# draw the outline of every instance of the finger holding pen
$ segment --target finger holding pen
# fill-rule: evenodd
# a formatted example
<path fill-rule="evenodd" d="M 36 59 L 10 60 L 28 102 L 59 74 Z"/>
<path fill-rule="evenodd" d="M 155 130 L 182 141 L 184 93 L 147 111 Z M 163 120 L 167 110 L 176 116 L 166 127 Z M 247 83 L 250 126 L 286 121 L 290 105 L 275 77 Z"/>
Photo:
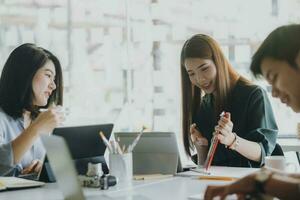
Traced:
<path fill-rule="evenodd" d="M 219 121 L 218 120 L 218 124 L 215 128 L 215 131 L 219 133 L 218 136 L 219 142 L 227 146 L 229 146 L 235 139 L 235 134 L 232 132 L 233 128 L 233 124 L 231 120 L 231 117 L 229 112 L 227 112 L 222 116 L 221 117 Z"/>
<path fill-rule="evenodd" d="M 30 165 L 23 169 L 21 173 L 22 174 L 27 174 L 36 172 L 40 172 L 38 171 L 41 170 L 42 162 L 38 160 L 33 160 Z"/>

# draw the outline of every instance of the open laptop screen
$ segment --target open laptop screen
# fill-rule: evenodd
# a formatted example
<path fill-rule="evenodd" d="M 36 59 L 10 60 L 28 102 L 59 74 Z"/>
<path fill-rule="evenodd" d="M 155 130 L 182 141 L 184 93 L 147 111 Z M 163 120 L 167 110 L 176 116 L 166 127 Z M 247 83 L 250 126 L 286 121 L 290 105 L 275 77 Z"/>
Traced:
<path fill-rule="evenodd" d="M 98 125 L 79 126 L 69 127 L 63 127 L 54 129 L 53 135 L 57 135 L 63 137 L 67 144 L 78 173 L 81 174 L 85 174 L 87 170 L 87 166 L 89 162 L 94 163 L 102 163 L 102 168 L 104 173 L 108 173 L 108 168 L 105 161 L 104 157 L 104 153 L 106 149 L 106 147 L 100 138 L 99 133 L 101 130 L 107 138 L 110 138 L 111 133 L 113 128 L 113 124 L 100 124 Z M 40 178 L 39 180 L 47 182 L 55 182 L 55 178 L 51 168 L 47 160 L 44 163 Z"/>
<path fill-rule="evenodd" d="M 113 128 L 113 124 L 101 124 L 99 125 L 80 126 L 72 127 L 66 127 L 58 128 L 54 129 L 53 134 L 55 135 L 62 136 L 65 140 L 70 150 L 72 158 L 75 159 L 87 158 L 92 157 L 105 155 L 104 154 L 106 147 L 100 137 L 98 132 L 102 131 L 106 137 L 106 138 L 110 138 L 111 133 Z"/>

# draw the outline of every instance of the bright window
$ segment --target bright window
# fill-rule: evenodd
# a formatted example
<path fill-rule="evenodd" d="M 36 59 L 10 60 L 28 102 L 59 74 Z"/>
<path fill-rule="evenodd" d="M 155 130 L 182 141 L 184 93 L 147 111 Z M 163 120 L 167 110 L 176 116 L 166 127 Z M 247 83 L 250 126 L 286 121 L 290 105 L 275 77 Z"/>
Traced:
<path fill-rule="evenodd" d="M 152 130 L 177 132 L 181 148 L 180 93 L 179 55 L 184 41 L 195 33 L 205 33 L 214 37 L 221 45 L 229 60 L 240 73 L 252 79 L 249 69 L 251 55 L 271 30 L 283 24 L 296 23 L 300 21 L 300 0 L 283 1 L 277 0 L 255 0 L 249 1 L 229 0 L 225 1 L 207 0 L 92 0 L 85 1 L 76 0 L 2 0 L 0 8 L 0 66 L 2 67 L 11 50 L 22 43 L 29 42 L 35 43 L 51 50 L 58 56 L 62 63 L 65 83 L 65 106 L 68 111 L 66 125 L 74 125 L 112 122 L 116 125 L 114 131 L 133 131 L 140 130 L 143 124 Z M 280 130 L 280 134 L 295 134 L 300 117 L 274 99 L 270 97 Z M 254 80 L 266 88 L 266 83 Z"/>

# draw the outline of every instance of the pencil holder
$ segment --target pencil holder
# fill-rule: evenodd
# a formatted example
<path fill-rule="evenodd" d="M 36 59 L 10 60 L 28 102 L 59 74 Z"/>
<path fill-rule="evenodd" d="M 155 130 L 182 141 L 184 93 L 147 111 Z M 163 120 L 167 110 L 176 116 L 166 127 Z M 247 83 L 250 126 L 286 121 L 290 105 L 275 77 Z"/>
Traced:
<path fill-rule="evenodd" d="M 117 177 L 118 181 L 118 184 L 131 184 L 133 177 L 133 170 L 132 157 L 132 153 L 118 154 L 109 153 L 109 166 L 110 174 Z"/>

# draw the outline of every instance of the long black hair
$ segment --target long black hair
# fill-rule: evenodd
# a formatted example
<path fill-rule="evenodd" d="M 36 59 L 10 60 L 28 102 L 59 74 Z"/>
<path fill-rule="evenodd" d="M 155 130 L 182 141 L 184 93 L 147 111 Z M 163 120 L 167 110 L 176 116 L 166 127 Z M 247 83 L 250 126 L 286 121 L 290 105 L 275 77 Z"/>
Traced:
<path fill-rule="evenodd" d="M 56 85 L 56 89 L 52 93 L 48 100 L 47 105 L 43 107 L 46 108 L 53 103 L 58 105 L 62 105 L 63 97 L 63 84 L 62 71 L 60 63 L 56 56 L 55 56 L 49 51 L 43 48 L 38 47 L 34 44 L 27 43 L 21 45 L 12 51 L 7 60 L 3 68 L 0 80 L 0 107 L 9 115 L 14 118 L 18 118 L 22 116 L 24 110 L 29 110 L 32 114 L 32 118 L 36 117 L 39 111 L 39 107 L 32 105 L 33 96 L 32 81 L 34 76 L 39 69 L 44 66 L 45 63 L 50 60 L 52 61 L 55 67 L 56 72 L 56 76 L 54 81 Z"/>

